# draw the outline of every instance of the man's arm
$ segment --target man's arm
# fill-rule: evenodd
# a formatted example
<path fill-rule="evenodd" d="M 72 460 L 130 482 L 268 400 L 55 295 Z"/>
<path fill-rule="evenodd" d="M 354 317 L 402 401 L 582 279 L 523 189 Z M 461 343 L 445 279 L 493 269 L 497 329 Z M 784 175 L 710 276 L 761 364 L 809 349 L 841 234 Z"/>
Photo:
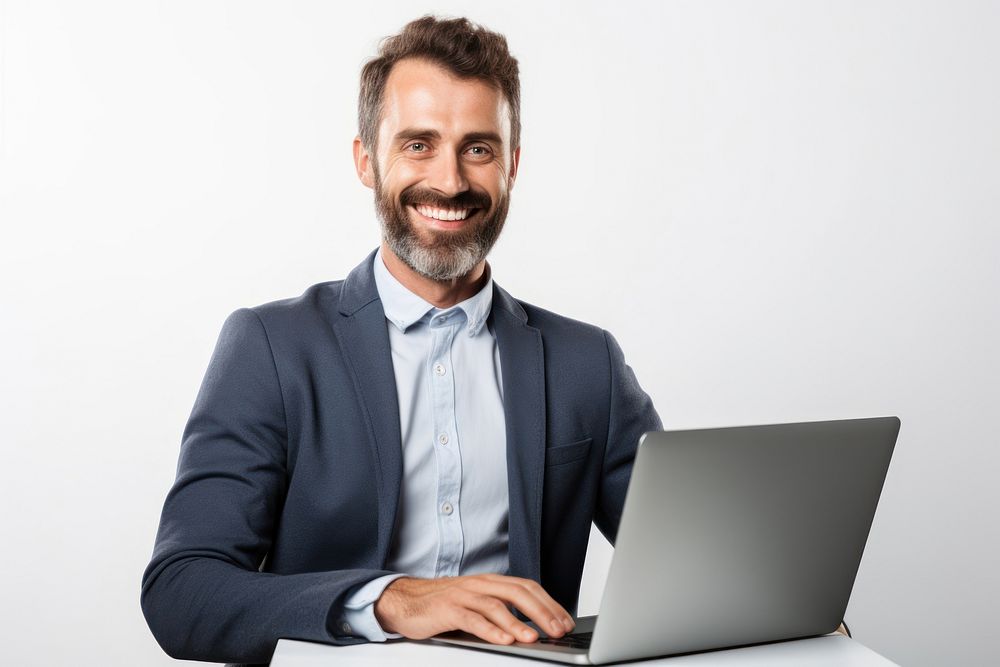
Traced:
<path fill-rule="evenodd" d="M 611 370 L 611 380 L 608 428 L 600 492 L 594 522 L 608 540 L 614 545 L 639 438 L 644 432 L 662 430 L 662 423 L 649 397 L 640 387 L 633 371 L 625 362 L 622 350 L 612 335 L 605 332 Z"/>
<path fill-rule="evenodd" d="M 344 644 L 360 642 L 343 620 L 345 596 L 354 588 L 387 573 L 380 570 L 350 570 L 283 575 L 260 572 L 286 494 L 286 424 L 281 389 L 266 333 L 255 312 L 240 309 L 226 321 L 184 434 L 176 480 L 166 499 L 152 559 L 143 576 L 141 602 L 149 627 L 164 650 L 172 657 L 213 661 L 262 662 L 269 660 L 277 639 L 283 637 Z"/>

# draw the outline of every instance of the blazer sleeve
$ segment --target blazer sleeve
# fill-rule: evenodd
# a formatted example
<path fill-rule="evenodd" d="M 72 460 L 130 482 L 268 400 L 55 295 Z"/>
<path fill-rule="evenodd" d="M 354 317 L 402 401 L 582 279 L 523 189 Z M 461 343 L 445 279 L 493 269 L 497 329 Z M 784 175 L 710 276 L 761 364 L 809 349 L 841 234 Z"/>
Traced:
<path fill-rule="evenodd" d="M 378 570 L 346 570 L 283 575 L 261 572 L 287 488 L 286 458 L 287 438 L 284 404 L 271 349 L 262 323 L 254 311 L 245 309 L 233 313 L 224 325 L 183 436 L 176 479 L 165 500 L 152 558 L 142 578 L 141 607 L 151 630 L 161 646 L 171 657 L 222 662 L 267 662 L 279 637 L 339 644 L 357 643 L 365 639 L 350 634 L 350 627 L 342 622 L 343 604 L 352 589 L 389 572 Z"/>
<path fill-rule="evenodd" d="M 619 345 L 612 335 L 604 331 L 609 356 L 611 380 L 608 425 L 600 491 L 594 521 L 604 536 L 614 545 L 639 439 L 643 433 L 662 429 L 662 423 L 649 396 L 641 388 L 632 369 L 625 362 L 624 355 Z"/>

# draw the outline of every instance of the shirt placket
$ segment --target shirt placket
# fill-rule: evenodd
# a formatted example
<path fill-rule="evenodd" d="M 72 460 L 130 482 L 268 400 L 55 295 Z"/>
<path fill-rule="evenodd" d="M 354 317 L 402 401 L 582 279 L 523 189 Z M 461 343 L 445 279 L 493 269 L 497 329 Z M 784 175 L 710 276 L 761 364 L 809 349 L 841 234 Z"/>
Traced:
<path fill-rule="evenodd" d="M 458 576 L 464 550 L 464 537 L 462 532 L 460 510 L 462 465 L 457 432 L 455 408 L 455 375 L 452 363 L 451 348 L 461 320 L 460 310 L 433 317 L 431 322 L 432 340 L 432 352 L 429 360 L 432 395 L 434 431 L 432 435 L 437 465 L 438 479 L 436 505 L 438 522 L 439 544 L 436 571 L 437 577 Z"/>

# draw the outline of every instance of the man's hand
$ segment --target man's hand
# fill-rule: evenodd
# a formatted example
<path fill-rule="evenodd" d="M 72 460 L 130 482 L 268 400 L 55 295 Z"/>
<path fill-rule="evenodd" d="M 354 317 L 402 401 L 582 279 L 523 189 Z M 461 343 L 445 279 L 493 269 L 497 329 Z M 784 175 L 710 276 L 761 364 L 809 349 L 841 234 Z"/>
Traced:
<path fill-rule="evenodd" d="M 440 633 L 455 630 L 465 631 L 491 643 L 510 644 L 515 641 L 532 642 L 538 639 L 538 633 L 513 615 L 509 607 L 516 608 L 550 636 L 561 637 L 574 626 L 571 616 L 534 581 L 510 576 L 486 574 L 435 579 L 400 578 L 394 581 L 385 589 L 375 605 L 375 615 L 383 630 L 413 639 L 424 639 Z"/>

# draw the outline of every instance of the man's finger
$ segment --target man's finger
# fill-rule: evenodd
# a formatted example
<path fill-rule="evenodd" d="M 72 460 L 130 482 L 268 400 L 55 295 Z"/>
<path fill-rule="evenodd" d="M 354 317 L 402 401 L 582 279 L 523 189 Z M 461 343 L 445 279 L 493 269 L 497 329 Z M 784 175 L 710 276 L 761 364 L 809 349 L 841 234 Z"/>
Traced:
<path fill-rule="evenodd" d="M 456 629 L 470 633 L 488 642 L 496 644 L 509 644 L 515 641 L 515 637 L 488 620 L 481 614 L 469 608 L 457 607 L 452 621 Z"/>
<path fill-rule="evenodd" d="M 571 615 L 553 598 L 544 589 L 540 584 L 533 580 L 516 578 L 515 582 L 521 585 L 542 602 L 558 621 L 562 623 L 567 632 L 572 630 L 575 625 Z"/>
<path fill-rule="evenodd" d="M 489 621 L 512 636 L 518 641 L 525 642 L 535 642 L 538 638 L 537 632 L 516 618 L 501 599 L 485 594 L 471 593 L 463 602 L 466 606 L 482 615 Z"/>

